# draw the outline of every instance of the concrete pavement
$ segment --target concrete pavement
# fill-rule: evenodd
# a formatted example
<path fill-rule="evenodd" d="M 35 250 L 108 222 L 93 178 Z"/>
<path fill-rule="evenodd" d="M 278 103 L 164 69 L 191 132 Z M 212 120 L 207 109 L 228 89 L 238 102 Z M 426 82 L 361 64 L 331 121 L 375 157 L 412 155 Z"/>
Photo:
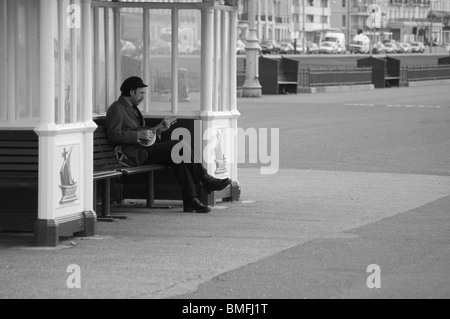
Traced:
<path fill-rule="evenodd" d="M 98 237 L 91 239 L 68 239 L 56 249 L 28 248 L 21 238 L 1 235 L 0 283 L 0 298 L 167 298 L 195 292 L 200 286 L 228 273 L 280 258 L 291 249 L 302 249 L 303 245 L 319 240 L 334 245 L 362 236 L 354 229 L 393 217 L 450 196 L 450 177 L 435 176 L 295 170 L 281 170 L 276 176 L 262 175 L 255 169 L 243 169 L 240 173 L 243 194 L 242 203 L 221 203 L 210 215 L 180 214 L 180 206 L 168 211 L 149 211 L 143 208 L 117 208 L 117 212 L 128 213 L 129 220 L 98 224 Z M 244 295 L 246 297 L 296 298 L 313 297 L 319 287 L 328 291 L 336 291 L 332 278 L 341 276 L 341 268 L 328 272 L 325 283 L 319 278 L 310 279 L 308 294 L 277 294 L 276 286 L 267 294 Z M 214 290 L 200 297 L 216 296 L 230 298 L 242 298 L 246 287 L 237 283 L 233 290 Z M 81 268 L 81 289 L 68 289 L 66 282 L 70 274 L 66 269 L 73 263 Z M 349 259 L 347 271 L 353 271 L 353 279 L 367 276 L 361 267 L 361 260 L 355 258 L 353 264 Z M 303 266 L 292 273 L 284 273 L 285 277 L 315 266 L 314 255 L 301 254 Z M 268 272 L 260 275 L 262 280 L 280 274 L 271 267 Z M 397 287 L 397 293 L 385 290 L 391 296 L 402 298 L 404 291 Z M 377 248 L 389 255 L 390 247 Z M 442 225 L 448 222 L 448 214 L 442 216 Z M 383 264 L 385 257 L 370 262 Z M 333 267 L 328 257 L 322 261 Z M 349 291 L 348 297 L 360 296 Z M 433 284 L 440 285 L 432 275 Z M 337 254 L 344 258 L 345 250 Z M 378 236 L 384 237 L 382 229 Z"/>

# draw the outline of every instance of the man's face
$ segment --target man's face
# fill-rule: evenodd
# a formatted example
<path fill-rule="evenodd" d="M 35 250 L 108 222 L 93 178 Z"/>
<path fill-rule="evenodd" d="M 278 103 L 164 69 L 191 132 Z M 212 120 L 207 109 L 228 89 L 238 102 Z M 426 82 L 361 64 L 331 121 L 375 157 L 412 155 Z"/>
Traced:
<path fill-rule="evenodd" d="M 145 96 L 145 88 L 139 88 L 130 92 L 131 98 L 131 102 L 135 105 L 137 106 L 144 100 Z"/>

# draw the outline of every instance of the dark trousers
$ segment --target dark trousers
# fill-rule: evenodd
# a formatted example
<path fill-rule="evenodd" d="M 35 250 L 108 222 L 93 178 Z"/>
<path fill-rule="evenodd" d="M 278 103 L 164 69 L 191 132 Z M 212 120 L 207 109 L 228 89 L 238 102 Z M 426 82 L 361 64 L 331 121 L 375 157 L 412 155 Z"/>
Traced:
<path fill-rule="evenodd" d="M 155 143 L 152 147 L 147 148 L 148 158 L 144 164 L 158 164 L 167 165 L 171 167 L 175 173 L 176 177 L 182 188 L 183 200 L 186 203 L 191 202 L 193 198 L 198 198 L 197 190 L 201 187 L 200 183 L 207 173 L 207 172 L 201 163 L 194 163 L 192 151 L 191 152 L 191 163 L 186 163 L 182 162 L 178 164 L 173 162 L 171 154 L 172 152 L 172 148 L 181 141 L 170 141 L 166 142 Z"/>

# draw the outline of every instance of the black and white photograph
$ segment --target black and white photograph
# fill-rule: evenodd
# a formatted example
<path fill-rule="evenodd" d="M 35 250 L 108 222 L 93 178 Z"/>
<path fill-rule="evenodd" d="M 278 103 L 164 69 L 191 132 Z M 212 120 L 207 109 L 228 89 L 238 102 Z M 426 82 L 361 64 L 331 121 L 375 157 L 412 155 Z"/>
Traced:
<path fill-rule="evenodd" d="M 152 312 L 171 318 L 277 318 L 300 311 L 298 300 L 450 299 L 450 0 L 0 0 L 0 299 L 128 299 L 151 300 Z"/>

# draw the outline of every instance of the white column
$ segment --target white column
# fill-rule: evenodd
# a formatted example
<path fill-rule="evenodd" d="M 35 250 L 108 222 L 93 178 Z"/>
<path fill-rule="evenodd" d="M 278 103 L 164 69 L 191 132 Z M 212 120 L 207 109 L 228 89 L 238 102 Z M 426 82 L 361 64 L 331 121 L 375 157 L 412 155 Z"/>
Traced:
<path fill-rule="evenodd" d="M 172 75 L 172 106 L 171 104 L 172 109 L 172 113 L 175 114 L 178 112 L 178 100 L 179 102 L 178 94 L 178 90 L 179 86 L 178 82 L 179 74 L 179 45 L 178 47 L 179 39 L 179 35 L 178 31 L 179 27 L 179 12 L 177 8 L 172 9 L 172 71 L 171 69 Z"/>
<path fill-rule="evenodd" d="M 237 67 L 236 57 L 237 59 L 235 40 L 236 42 L 237 36 L 238 14 L 237 10 L 233 10 L 230 15 L 230 24 L 229 22 L 230 29 L 229 50 L 230 50 L 229 54 L 230 58 L 230 75 L 229 79 L 230 81 L 229 98 L 230 110 L 234 113 L 237 109 L 237 81 L 236 77 Z"/>
<path fill-rule="evenodd" d="M 55 96 L 55 86 L 54 37 L 53 22 L 56 17 L 55 13 L 56 3 L 54 0 L 40 0 L 40 48 L 39 52 L 40 70 L 40 124 L 36 131 L 39 136 L 39 172 L 38 219 L 43 220 L 48 220 L 53 219 L 53 213 L 54 194 L 53 190 L 54 182 L 52 178 L 54 175 L 49 173 L 57 166 L 53 152 L 53 138 L 56 133 L 55 116 L 55 106 L 54 102 Z"/>
<path fill-rule="evenodd" d="M 219 109 L 219 94 L 221 91 L 220 75 L 219 68 L 219 64 L 222 58 L 221 50 L 220 49 L 221 45 L 220 36 L 220 25 L 221 13 L 219 10 L 215 10 L 214 13 L 214 68 L 213 66 L 214 71 L 213 78 L 214 78 L 213 91 L 213 106 L 212 108 L 216 113 Z"/>
<path fill-rule="evenodd" d="M 92 19 L 91 0 L 82 0 L 82 15 L 83 19 L 82 21 L 83 57 L 83 118 L 86 123 L 92 121 L 93 103 L 93 96 L 92 61 Z"/>
<path fill-rule="evenodd" d="M 56 122 L 63 124 L 65 121 L 65 93 L 66 82 L 65 77 L 65 64 L 66 62 L 63 54 L 60 54 L 58 61 L 59 88 L 58 97 L 59 97 L 58 106 L 58 110 L 56 114 L 57 118 Z M 65 34 L 64 30 L 66 22 L 65 19 L 59 19 L 58 28 L 60 31 L 59 35 L 58 52 L 65 52 Z M 58 3 L 58 15 L 64 17 L 66 13 L 66 7 L 63 0 Z"/>
<path fill-rule="evenodd" d="M 99 92 L 100 74 L 99 70 L 100 60 L 100 35 L 99 28 L 100 30 L 99 19 L 99 8 L 95 7 L 93 10 L 93 78 L 95 79 L 93 84 L 94 86 L 93 95 L 94 93 L 94 105 L 96 105 L 95 110 L 96 113 L 101 113 L 108 106 L 101 107 L 99 106 L 101 98 Z"/>
<path fill-rule="evenodd" d="M 115 51 L 113 55 L 115 59 L 115 78 L 114 76 L 115 82 L 115 92 L 120 92 L 120 88 L 123 80 L 122 77 L 122 56 L 121 52 L 122 48 L 121 39 L 121 26 L 120 9 L 115 7 L 114 12 L 114 36 L 115 34 L 114 45 Z M 111 97 L 114 101 L 116 93 L 112 93 L 114 94 Z"/>
<path fill-rule="evenodd" d="M 213 64 L 214 60 L 213 55 L 214 50 L 213 45 L 214 41 L 213 34 L 214 36 L 213 29 L 214 25 L 213 18 L 214 14 L 212 8 L 206 8 L 202 10 L 202 28 L 201 26 L 202 33 L 201 72 L 202 76 L 201 83 L 201 108 L 202 112 L 212 112 L 213 75 Z"/>
<path fill-rule="evenodd" d="M 55 68 L 54 57 L 54 33 L 52 24 L 55 18 L 54 14 L 55 0 L 40 0 L 40 124 L 54 124 L 55 116 L 54 100 L 55 96 L 55 79 L 54 72 Z"/>
<path fill-rule="evenodd" d="M 150 24 L 149 9 L 144 7 L 143 16 L 143 75 L 144 83 L 150 83 L 150 63 L 149 59 L 150 51 Z M 147 89 L 145 98 L 144 103 L 144 108 L 145 112 L 150 112 L 150 102 L 151 96 L 150 89 Z"/>
<path fill-rule="evenodd" d="M 228 94 L 229 90 L 228 85 L 228 80 L 229 72 L 228 65 L 229 61 L 228 60 L 229 56 L 228 52 L 230 48 L 227 44 L 228 38 L 229 32 L 228 34 L 229 29 L 227 28 L 228 24 L 228 12 L 222 12 L 220 37 L 221 41 L 221 64 L 220 66 L 221 78 L 220 103 L 221 107 L 220 111 L 225 111 L 229 110 L 228 101 L 229 103 Z M 235 47 L 235 45 L 232 46 Z"/>
<path fill-rule="evenodd" d="M 237 34 L 238 16 L 237 8 L 230 13 L 229 26 L 229 59 L 230 66 L 229 87 L 229 105 L 233 118 L 230 123 L 233 134 L 232 135 L 230 160 L 231 160 L 230 178 L 236 183 L 238 183 L 238 138 L 237 134 L 238 130 L 238 118 L 240 114 L 237 109 L 237 85 L 236 72 L 237 68 L 236 55 L 236 48 L 235 43 Z"/>
<path fill-rule="evenodd" d="M 84 145 L 83 149 L 84 153 L 84 179 L 86 183 L 84 190 L 84 201 L 85 211 L 94 213 L 95 209 L 93 206 L 93 165 L 93 133 L 97 126 L 92 119 L 93 107 L 93 82 L 92 77 L 93 73 L 92 56 L 92 19 L 91 0 L 82 0 L 82 19 L 83 59 L 83 113 L 83 117 L 86 127 L 86 132 L 84 136 Z"/>

